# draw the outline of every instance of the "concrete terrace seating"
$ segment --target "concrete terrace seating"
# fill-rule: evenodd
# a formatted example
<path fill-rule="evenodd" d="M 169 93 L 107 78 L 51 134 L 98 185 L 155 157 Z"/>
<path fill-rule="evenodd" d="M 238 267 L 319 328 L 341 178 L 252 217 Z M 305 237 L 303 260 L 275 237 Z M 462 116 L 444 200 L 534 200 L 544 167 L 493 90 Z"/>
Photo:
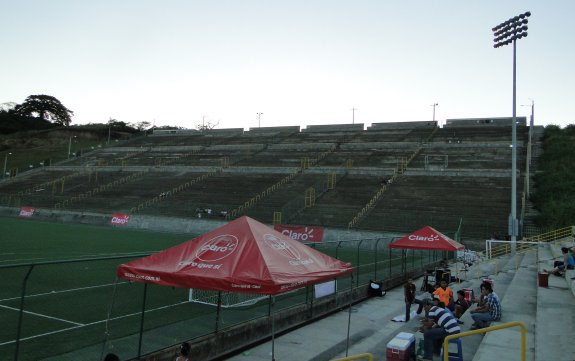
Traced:
<path fill-rule="evenodd" d="M 324 194 L 322 198 L 317 201 L 314 207 L 305 209 L 301 213 L 291 220 L 291 223 L 298 224 L 314 224 L 329 227 L 336 227 L 345 228 L 349 222 L 371 198 L 376 191 L 381 187 L 381 179 L 374 177 L 349 174 L 338 179 L 335 189 L 331 190 Z"/>
<path fill-rule="evenodd" d="M 435 225 L 443 231 L 454 233 L 463 217 L 463 237 L 481 240 L 495 232 L 505 234 L 509 204 L 510 181 L 509 176 L 510 153 L 508 143 L 510 132 L 505 126 L 460 126 L 437 128 L 436 122 L 411 122 L 407 123 L 375 123 L 365 131 L 362 124 L 297 127 L 280 127 L 200 131 L 184 131 L 136 138 L 113 147 L 103 148 L 49 167 L 41 173 L 26 172 L 12 180 L 0 182 L 0 196 L 6 196 L 58 178 L 62 174 L 91 172 L 102 176 L 96 183 L 70 180 L 62 193 L 49 197 L 33 196 L 21 201 L 37 207 L 50 207 L 74 197 L 81 197 L 63 208 L 78 211 L 131 209 L 201 174 L 220 171 L 233 178 L 234 182 L 202 182 L 201 192 L 195 193 L 199 184 L 183 191 L 170 201 L 153 202 L 142 211 L 147 214 L 170 215 L 187 215 L 197 207 L 209 207 L 205 194 L 234 195 L 220 200 L 211 208 L 234 209 L 289 174 L 299 170 L 306 158 L 310 167 L 303 170 L 303 174 L 326 179 L 328 174 L 336 174 L 340 179 L 335 190 L 327 192 L 316 200 L 314 207 L 302 211 L 292 222 L 344 228 L 381 188 L 381 181 L 395 175 L 399 164 L 422 148 L 406 169 L 383 194 L 373 209 L 358 223 L 358 229 L 377 231 L 408 232 L 425 225 Z M 316 181 L 299 175 L 290 185 L 276 189 L 272 197 L 264 197 L 250 212 L 266 220 L 278 209 L 284 209 L 292 199 Z M 88 199 L 85 195 L 97 187 L 136 173 L 142 173 L 138 178 L 90 195 Z M 519 127 L 520 142 L 518 171 L 523 172 L 526 127 Z M 522 191 L 523 177 L 518 177 L 518 195 Z M 429 161 L 426 156 L 438 154 L 440 158 Z M 461 139 L 461 143 L 448 143 L 451 138 Z M 248 192 L 236 191 L 241 183 Z M 442 157 L 446 157 L 448 163 L 442 168 Z"/>
<path fill-rule="evenodd" d="M 142 211 L 145 214 L 158 214 L 170 216 L 197 217 L 196 208 L 205 209 L 209 208 L 215 211 L 212 215 L 202 214 L 202 218 L 219 218 L 217 211 L 228 211 L 242 204 L 248 199 L 257 195 L 283 178 L 286 174 L 261 174 L 253 173 L 243 174 L 241 177 L 234 173 L 227 173 L 223 172 L 210 177 L 173 195 L 168 195 L 164 201 Z M 174 183 L 181 184 L 201 174 L 196 172 L 195 174 L 184 174 L 176 179 Z M 171 188 L 165 186 L 164 191 L 169 191 Z M 214 191 L 219 189 L 224 191 Z"/>
<path fill-rule="evenodd" d="M 495 232 L 500 232 L 506 229 L 507 220 L 503 218 L 496 211 L 508 207 L 510 186 L 507 178 L 471 177 L 446 177 L 437 175 L 423 176 L 414 176 L 406 175 L 399 178 L 390 186 L 376 206 L 362 222 L 360 227 L 370 229 L 386 229 L 400 231 L 404 229 L 415 229 L 428 225 L 433 225 L 443 230 L 455 231 L 459 224 L 459 220 L 463 218 L 463 234 L 481 237 L 488 237 Z"/>

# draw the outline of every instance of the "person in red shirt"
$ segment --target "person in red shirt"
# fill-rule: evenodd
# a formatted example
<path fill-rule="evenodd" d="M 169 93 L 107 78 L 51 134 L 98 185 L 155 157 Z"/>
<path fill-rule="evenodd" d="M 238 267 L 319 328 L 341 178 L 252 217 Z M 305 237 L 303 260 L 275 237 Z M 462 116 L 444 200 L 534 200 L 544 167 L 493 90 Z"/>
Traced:
<path fill-rule="evenodd" d="M 406 308 L 405 321 L 406 322 L 410 321 L 410 316 L 411 304 L 417 304 L 419 305 L 418 309 L 416 313 L 420 315 L 423 309 L 424 302 L 416 298 L 416 287 L 413 282 L 412 278 L 408 278 L 407 282 L 404 285 L 404 292 Z"/>

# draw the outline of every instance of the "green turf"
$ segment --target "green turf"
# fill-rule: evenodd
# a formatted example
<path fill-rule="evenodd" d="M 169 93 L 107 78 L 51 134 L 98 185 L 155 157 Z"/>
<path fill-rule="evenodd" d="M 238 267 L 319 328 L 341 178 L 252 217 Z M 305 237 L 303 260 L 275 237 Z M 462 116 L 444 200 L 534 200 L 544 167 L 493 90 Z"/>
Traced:
<path fill-rule="evenodd" d="M 1 237 L 0 266 L 11 266 L 0 268 L 0 317 L 3 325 L 0 329 L 0 361 L 13 359 L 23 281 L 30 267 L 13 265 L 130 255 L 125 258 L 52 264 L 38 264 L 34 266 L 26 285 L 19 360 L 99 360 L 102 350 L 116 350 L 123 359 L 136 358 L 144 287 L 144 283 L 116 282 L 115 271 L 118 265 L 136 258 L 133 253 L 153 253 L 192 239 L 196 235 L 149 232 L 118 227 L 55 223 L 15 218 L 0 218 L 0 232 Z M 187 302 L 189 290 L 149 285 L 147 289 L 144 329 L 144 353 L 171 346 L 187 340 L 214 332 L 216 325 L 216 307 Z M 357 247 L 355 242 L 343 247 L 336 242 L 316 246 L 320 251 L 353 264 L 359 270 L 354 279 L 354 285 L 366 284 L 369 279 L 382 279 L 400 272 L 398 253 L 394 253 L 391 268 L 387 249 L 381 246 L 376 255 L 374 251 Z M 269 311 L 268 299 L 253 305 L 222 310 L 218 328 L 224 328 L 259 317 L 265 317 Z M 303 289 L 276 297 L 276 310 L 310 302 L 311 289 Z M 338 281 L 339 290 L 349 290 L 351 280 L 345 277 Z M 411 259 L 420 263 L 422 257 Z M 377 270 L 374 262 L 378 259 Z"/>

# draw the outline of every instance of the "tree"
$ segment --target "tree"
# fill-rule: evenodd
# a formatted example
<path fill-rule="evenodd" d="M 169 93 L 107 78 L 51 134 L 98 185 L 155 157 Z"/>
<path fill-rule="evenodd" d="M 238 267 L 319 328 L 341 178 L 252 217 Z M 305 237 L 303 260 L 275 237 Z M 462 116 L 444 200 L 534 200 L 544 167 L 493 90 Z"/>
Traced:
<path fill-rule="evenodd" d="M 73 112 L 67 108 L 55 97 L 47 95 L 29 95 L 24 102 L 24 103 L 16 105 L 15 112 L 19 115 L 23 116 L 40 118 L 61 125 L 68 126 L 71 122 L 71 117 L 73 116 Z"/>
<path fill-rule="evenodd" d="M 197 130 L 201 131 L 205 131 L 213 129 L 219 124 L 219 119 L 215 124 L 208 121 L 206 123 L 205 117 L 203 117 L 202 122 L 202 124 L 198 124 L 196 127 Z"/>
<path fill-rule="evenodd" d="M 136 129 L 141 132 L 145 130 L 150 127 L 151 123 L 147 121 L 139 121 L 141 122 L 133 123 L 129 123 L 128 125 Z"/>

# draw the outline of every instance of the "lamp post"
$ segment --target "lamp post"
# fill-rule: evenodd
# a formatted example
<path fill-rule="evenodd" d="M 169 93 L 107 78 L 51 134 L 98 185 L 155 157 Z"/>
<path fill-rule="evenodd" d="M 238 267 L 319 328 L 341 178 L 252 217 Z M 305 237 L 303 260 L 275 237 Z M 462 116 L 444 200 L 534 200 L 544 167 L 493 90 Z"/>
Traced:
<path fill-rule="evenodd" d="M 354 124 L 355 115 L 355 111 L 359 109 L 356 108 L 352 108 L 352 124 Z"/>
<path fill-rule="evenodd" d="M 261 126 L 261 115 L 264 113 L 260 112 L 255 113 L 258 115 L 258 128 L 262 127 Z"/>
<path fill-rule="evenodd" d="M 438 107 L 438 103 L 435 103 L 431 105 L 433 108 L 433 118 L 432 118 L 435 123 L 435 109 L 437 105 Z"/>
<path fill-rule="evenodd" d="M 68 155 L 68 158 L 70 158 L 71 154 L 72 139 L 77 137 L 75 136 L 70 136 L 69 139 Z"/>
<path fill-rule="evenodd" d="M 6 153 L 5 158 L 3 172 L 3 174 L 2 178 L 5 178 L 6 175 L 7 165 L 8 156 L 13 154 L 10 152 L 8 153 Z"/>
<path fill-rule="evenodd" d="M 531 113 L 529 130 L 528 145 L 527 151 L 526 170 L 526 194 L 529 198 L 530 194 L 530 165 L 532 157 L 532 135 L 534 127 L 534 102 L 532 99 L 530 105 L 521 105 L 523 106 L 527 106 L 531 107 Z"/>
<path fill-rule="evenodd" d="M 518 226 L 516 212 L 516 190 L 517 186 L 516 181 L 517 146 L 516 123 L 516 40 L 527 37 L 528 23 L 528 17 L 532 16 L 529 11 L 509 19 L 498 25 L 492 28 L 494 39 L 494 48 L 498 48 L 506 45 L 513 44 L 513 79 L 512 114 L 512 172 L 511 176 L 512 180 L 511 201 L 511 213 L 509 217 L 509 223 L 508 232 L 510 236 L 512 253 L 516 252 L 516 243 L 518 232 Z"/>

